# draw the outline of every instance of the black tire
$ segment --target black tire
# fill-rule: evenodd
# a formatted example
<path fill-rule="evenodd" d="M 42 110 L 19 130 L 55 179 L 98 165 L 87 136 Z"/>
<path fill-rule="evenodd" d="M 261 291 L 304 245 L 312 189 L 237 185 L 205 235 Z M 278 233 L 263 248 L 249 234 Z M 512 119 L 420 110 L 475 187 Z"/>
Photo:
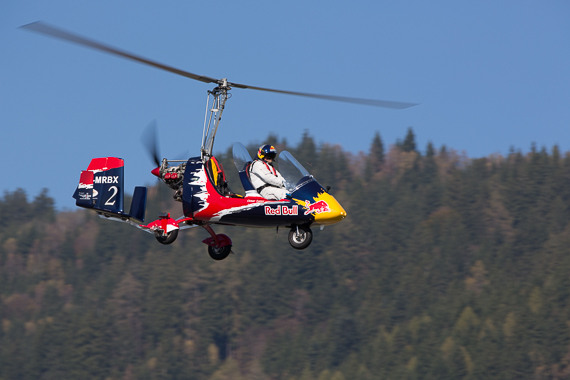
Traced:
<path fill-rule="evenodd" d="M 299 250 L 307 248 L 311 244 L 313 235 L 311 229 L 308 227 L 299 226 L 295 226 L 291 228 L 288 236 L 289 242 L 292 247 Z"/>
<path fill-rule="evenodd" d="M 164 236 L 155 236 L 158 242 L 162 244 L 167 245 L 173 243 L 176 239 L 178 235 L 178 229 L 176 229 L 166 234 L 168 235 Z"/>
<path fill-rule="evenodd" d="M 211 258 L 218 261 L 227 258 L 231 251 L 232 246 L 230 245 L 226 245 L 228 246 L 218 247 L 208 246 L 208 252 Z"/>

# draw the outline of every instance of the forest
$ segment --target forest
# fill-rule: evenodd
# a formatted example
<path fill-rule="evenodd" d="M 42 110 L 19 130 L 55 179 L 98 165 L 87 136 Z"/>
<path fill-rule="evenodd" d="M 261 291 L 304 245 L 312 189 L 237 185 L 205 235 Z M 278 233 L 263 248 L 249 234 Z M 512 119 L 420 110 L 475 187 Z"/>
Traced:
<path fill-rule="evenodd" d="M 412 128 L 404 137 L 388 147 L 377 132 L 365 153 L 347 153 L 339 146 L 317 143 L 307 131 L 297 146 L 289 146 L 286 141 L 270 135 L 267 140 L 280 151 L 287 148 L 341 203 L 349 215 L 343 222 L 315 231 L 312 245 L 301 252 L 289 247 L 286 229 L 216 227 L 233 239 L 233 254 L 223 261 L 212 261 L 201 241 L 209 235 L 200 227 L 181 232 L 176 243 L 163 247 L 152 236 L 125 224 L 106 221 L 85 210 L 57 211 L 47 189 L 34 198 L 21 189 L 4 193 L 0 203 L 0 379 L 188 379 L 205 380 L 494 379 L 570 379 L 570 152 L 532 145 L 527 153 L 511 148 L 508 154 L 472 159 L 447 147 L 418 147 Z M 180 205 L 164 185 L 149 188 L 147 219 L 166 211 L 180 214 Z M 232 183 L 229 151 L 218 154 Z"/>

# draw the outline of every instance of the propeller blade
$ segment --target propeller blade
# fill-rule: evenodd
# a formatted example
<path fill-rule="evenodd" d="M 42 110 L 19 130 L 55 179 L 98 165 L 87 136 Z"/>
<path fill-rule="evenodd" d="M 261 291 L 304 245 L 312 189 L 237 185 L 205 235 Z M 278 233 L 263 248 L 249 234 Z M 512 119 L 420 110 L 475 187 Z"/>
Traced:
<path fill-rule="evenodd" d="M 282 90 L 229 82 L 224 79 L 218 79 L 206 76 L 199 75 L 154 61 L 134 54 L 87 38 L 40 21 L 37 21 L 32 23 L 21 26 L 21 28 L 91 48 L 138 62 L 185 77 L 206 83 L 214 83 L 222 87 L 228 86 L 236 88 L 247 89 L 298 96 L 334 101 L 364 105 L 396 109 L 402 109 L 411 107 L 417 105 L 417 103 L 402 102 L 341 96 L 311 93 Z"/>
<path fill-rule="evenodd" d="M 157 125 L 156 120 L 153 120 L 146 128 L 141 139 L 153 161 L 156 166 L 159 167 L 161 166 L 161 162 L 162 160 L 160 156 L 158 147 L 159 143 L 158 142 L 158 138 Z"/>
<path fill-rule="evenodd" d="M 217 79 L 192 73 L 163 64 L 125 51 L 81 36 L 61 29 L 39 21 L 21 26 L 21 28 L 42 34 L 48 35 L 59 39 L 85 46 L 108 53 L 119 56 L 158 68 L 172 73 L 207 83 L 218 83 Z"/>

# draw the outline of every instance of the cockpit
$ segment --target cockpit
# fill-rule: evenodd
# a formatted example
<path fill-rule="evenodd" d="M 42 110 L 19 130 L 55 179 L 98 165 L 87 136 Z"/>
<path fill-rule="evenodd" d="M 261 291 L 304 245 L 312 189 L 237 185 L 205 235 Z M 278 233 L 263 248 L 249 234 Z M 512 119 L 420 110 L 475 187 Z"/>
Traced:
<path fill-rule="evenodd" d="M 286 188 L 291 193 L 295 192 L 301 186 L 308 181 L 314 180 L 307 170 L 294 158 L 292 154 L 287 151 L 282 151 L 277 159 L 279 171 L 286 181 Z M 232 150 L 234 164 L 239 174 L 240 180 L 245 191 L 245 196 L 260 196 L 253 186 L 249 177 L 249 167 L 253 160 L 244 145 L 240 143 L 234 143 Z"/>

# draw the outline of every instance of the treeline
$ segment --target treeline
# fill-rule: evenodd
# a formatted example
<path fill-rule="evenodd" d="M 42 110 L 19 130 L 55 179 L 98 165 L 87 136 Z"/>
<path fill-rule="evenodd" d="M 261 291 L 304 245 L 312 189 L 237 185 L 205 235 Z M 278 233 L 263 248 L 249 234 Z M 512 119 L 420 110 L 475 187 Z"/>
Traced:
<path fill-rule="evenodd" d="M 570 154 L 533 146 L 528 154 L 513 150 L 505 157 L 497 155 L 473 160 L 445 147 L 417 147 L 412 129 L 403 139 L 387 149 L 378 133 L 371 142 L 369 151 L 356 156 L 345 152 L 339 146 L 317 145 L 307 132 L 295 148 L 272 135 L 266 139 L 280 150 L 289 149 L 342 204 L 349 214 L 342 223 L 317 231 L 308 250 L 296 251 L 289 246 L 285 230 L 214 227 L 232 237 L 235 253 L 222 262 L 211 261 L 201 240 L 208 234 L 200 228 L 184 231 L 172 246 L 160 246 L 152 236 L 122 224 L 104 221 L 85 211 L 56 212 L 46 192 L 29 201 L 23 190 L 5 194 L 0 201 L 0 379 L 319 379 L 509 379 L 516 378 L 561 379 L 570 377 L 570 217 Z M 147 215 L 149 219 L 164 211 L 181 212 L 167 188 L 152 187 Z M 235 192 L 240 190 L 229 152 L 219 155 Z"/>

